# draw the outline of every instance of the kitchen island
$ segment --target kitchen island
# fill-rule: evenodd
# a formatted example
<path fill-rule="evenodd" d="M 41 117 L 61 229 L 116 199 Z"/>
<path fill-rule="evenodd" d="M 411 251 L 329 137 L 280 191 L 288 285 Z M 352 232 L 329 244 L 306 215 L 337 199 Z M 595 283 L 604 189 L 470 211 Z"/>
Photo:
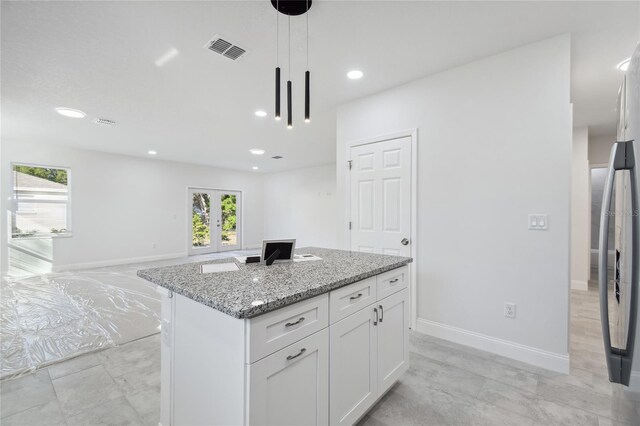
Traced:
<path fill-rule="evenodd" d="M 235 257 L 138 271 L 139 276 L 158 285 L 162 294 L 162 360 L 161 425 L 275 425 L 352 424 L 362 417 L 408 368 L 408 343 L 409 309 L 408 291 L 410 258 L 318 248 L 301 248 L 296 253 L 313 255 L 320 259 L 270 265 L 242 263 Z M 202 264 L 232 264 L 234 271 L 202 273 Z"/>

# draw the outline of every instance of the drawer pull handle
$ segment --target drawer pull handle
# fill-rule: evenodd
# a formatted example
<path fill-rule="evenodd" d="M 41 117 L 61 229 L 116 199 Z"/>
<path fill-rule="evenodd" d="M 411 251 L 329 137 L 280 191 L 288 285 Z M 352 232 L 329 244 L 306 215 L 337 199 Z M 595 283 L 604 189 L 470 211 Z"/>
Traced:
<path fill-rule="evenodd" d="M 398 282 L 399 280 L 399 278 L 395 278 L 395 279 L 389 281 L 390 284 L 394 284 Z"/>
<path fill-rule="evenodd" d="M 298 354 L 294 355 L 290 355 L 285 358 L 289 361 L 294 359 L 302 355 L 302 354 L 306 352 L 306 348 L 302 348 Z"/>
<path fill-rule="evenodd" d="M 361 298 L 359 297 L 363 297 L 361 296 L 364 294 L 360 293 L 356 296 L 352 296 L 351 295 L 350 300 L 355 300 Z"/>
<path fill-rule="evenodd" d="M 379 316 L 378 309 L 374 307 L 375 319 L 373 323 L 374 326 L 377 326 L 379 321 Z"/>
<path fill-rule="evenodd" d="M 383 321 L 383 314 L 384 316 L 383 310 L 383 306 L 381 305 L 379 305 L 380 311 L 380 315 L 379 322 L 382 323 Z"/>
<path fill-rule="evenodd" d="M 305 320 L 305 317 L 300 317 L 297 321 L 292 323 L 290 322 L 286 323 L 285 326 L 286 327 L 291 327 L 299 324 Z"/>

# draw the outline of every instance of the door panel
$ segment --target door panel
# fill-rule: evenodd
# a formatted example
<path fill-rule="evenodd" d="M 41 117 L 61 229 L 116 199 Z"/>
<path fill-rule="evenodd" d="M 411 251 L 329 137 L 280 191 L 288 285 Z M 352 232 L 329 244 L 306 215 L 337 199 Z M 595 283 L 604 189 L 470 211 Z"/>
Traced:
<path fill-rule="evenodd" d="M 380 306 L 380 319 L 377 332 L 378 362 L 378 391 L 380 396 L 387 391 L 408 368 L 409 364 L 408 338 L 409 318 L 409 310 L 407 300 L 407 291 L 406 289 L 389 296 L 378 302 Z"/>
<path fill-rule="evenodd" d="M 328 340 L 328 330 L 324 329 L 265 358 L 248 366 L 249 392 L 249 418 L 247 424 L 258 425 L 328 425 L 328 379 L 329 375 Z"/>
<path fill-rule="evenodd" d="M 352 165 L 350 173 L 350 219 L 351 223 L 350 246 L 352 250 L 385 254 L 410 256 L 410 244 L 403 245 L 401 241 L 406 238 L 408 243 L 411 235 L 410 223 L 411 199 L 411 137 L 404 137 L 391 140 L 353 147 L 350 154 Z"/>
<path fill-rule="evenodd" d="M 241 193 L 232 191 L 217 191 L 216 199 L 219 204 L 219 215 L 217 218 L 217 225 L 220 231 L 217 236 L 218 251 L 236 250 L 241 248 L 241 238 L 239 221 L 241 210 Z"/>
<path fill-rule="evenodd" d="M 376 331 L 377 327 L 373 325 L 374 320 L 373 305 L 372 305 L 330 326 L 330 357 L 331 361 L 330 378 L 330 420 L 332 425 L 352 425 L 370 407 L 377 398 L 377 364 Z"/>
<path fill-rule="evenodd" d="M 211 193 L 206 191 L 196 190 L 191 190 L 189 198 L 191 204 L 190 237 L 190 254 L 199 254 L 211 252 L 216 250 L 215 243 L 212 246 L 211 237 L 212 232 L 211 221 Z"/>

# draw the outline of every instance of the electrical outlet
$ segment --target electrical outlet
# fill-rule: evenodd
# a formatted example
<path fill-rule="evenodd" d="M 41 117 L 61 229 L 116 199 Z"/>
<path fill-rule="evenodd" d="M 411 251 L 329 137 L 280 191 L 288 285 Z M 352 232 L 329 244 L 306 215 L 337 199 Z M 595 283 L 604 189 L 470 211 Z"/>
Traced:
<path fill-rule="evenodd" d="M 513 303 L 505 303 L 504 306 L 504 316 L 507 318 L 516 318 L 516 305 Z"/>

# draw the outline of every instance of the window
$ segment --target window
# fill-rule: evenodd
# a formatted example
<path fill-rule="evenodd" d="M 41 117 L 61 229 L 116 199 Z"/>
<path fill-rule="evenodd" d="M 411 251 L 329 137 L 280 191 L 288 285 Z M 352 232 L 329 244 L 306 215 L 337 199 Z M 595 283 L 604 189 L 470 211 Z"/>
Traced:
<path fill-rule="evenodd" d="M 70 214 L 70 170 L 65 168 L 17 164 L 13 164 L 12 168 L 14 187 L 13 192 L 14 208 L 11 216 L 12 224 L 12 238 L 18 238 L 70 235 L 71 231 Z"/>

